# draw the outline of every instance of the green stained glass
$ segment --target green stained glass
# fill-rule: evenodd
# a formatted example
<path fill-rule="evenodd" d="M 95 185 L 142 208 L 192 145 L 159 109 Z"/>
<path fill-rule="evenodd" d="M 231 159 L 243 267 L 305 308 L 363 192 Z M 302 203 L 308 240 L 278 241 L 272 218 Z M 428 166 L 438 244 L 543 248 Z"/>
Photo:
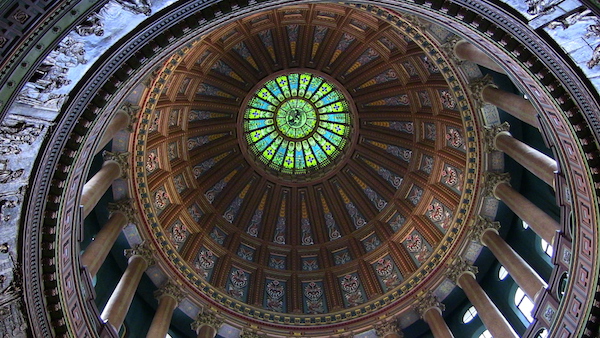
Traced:
<path fill-rule="evenodd" d="M 304 175 L 319 172 L 335 162 L 336 158 L 341 155 L 349 140 L 352 130 L 352 119 L 348 102 L 343 93 L 323 77 L 307 72 L 298 72 L 279 76 L 266 81 L 253 95 L 248 101 L 243 118 L 243 125 L 249 151 L 255 154 L 254 158 L 268 170 L 275 174 L 280 173 L 295 175 Z"/>

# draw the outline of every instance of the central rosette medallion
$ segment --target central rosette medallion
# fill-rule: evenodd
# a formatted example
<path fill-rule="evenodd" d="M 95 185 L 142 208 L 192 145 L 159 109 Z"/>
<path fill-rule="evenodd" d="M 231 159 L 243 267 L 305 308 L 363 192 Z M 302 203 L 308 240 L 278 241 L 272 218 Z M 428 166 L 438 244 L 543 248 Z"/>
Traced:
<path fill-rule="evenodd" d="M 323 176 L 339 163 L 350 144 L 354 128 L 353 110 L 349 96 L 336 81 L 309 71 L 303 72 L 291 72 L 275 75 L 262 81 L 247 98 L 243 107 L 241 124 L 248 155 L 258 167 L 279 178 L 294 182 L 307 181 Z"/>

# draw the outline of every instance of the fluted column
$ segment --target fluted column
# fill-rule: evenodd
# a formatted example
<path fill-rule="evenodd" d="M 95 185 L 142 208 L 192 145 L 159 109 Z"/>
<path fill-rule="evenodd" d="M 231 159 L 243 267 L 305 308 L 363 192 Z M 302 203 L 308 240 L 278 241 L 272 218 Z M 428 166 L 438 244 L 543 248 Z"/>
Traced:
<path fill-rule="evenodd" d="M 499 236 L 498 231 L 500 224 L 499 222 L 492 222 L 480 216 L 474 224 L 471 235 L 473 239 L 480 241 L 483 245 L 487 246 L 497 259 L 505 268 L 519 286 L 531 300 L 535 300 L 540 291 L 546 288 L 547 284 L 543 280 L 531 266 L 519 255 Z"/>
<path fill-rule="evenodd" d="M 114 180 L 120 177 L 125 179 L 129 164 L 128 166 L 129 153 L 114 153 L 105 151 L 103 152 L 104 162 L 103 167 L 85 184 L 82 191 L 81 202 L 83 206 L 84 217 L 87 217 L 96 205 L 102 196 L 112 184 Z"/>
<path fill-rule="evenodd" d="M 128 266 L 107 303 L 101 315 L 102 319 L 112 325 L 115 329 L 118 332 L 124 320 L 132 301 L 139 283 L 144 272 L 148 266 L 153 264 L 152 251 L 148 245 L 140 244 L 131 249 L 125 250 L 125 256 L 128 257 Z"/>
<path fill-rule="evenodd" d="M 517 337 L 517 335 L 506 319 L 477 282 L 474 275 L 478 272 L 477 268 L 468 263 L 460 257 L 453 262 L 448 271 L 448 278 L 455 282 L 465 293 L 470 301 L 476 309 L 485 327 L 489 330 L 493 337 L 500 337 L 504 338 Z"/>
<path fill-rule="evenodd" d="M 429 326 L 435 338 L 454 338 L 453 334 L 444 320 L 441 312 L 445 310 L 445 305 L 439 302 L 430 291 L 418 297 L 415 307 L 417 311 Z"/>
<path fill-rule="evenodd" d="M 448 49 L 458 58 L 462 60 L 466 60 L 471 61 L 477 64 L 500 73 L 505 74 L 506 72 L 493 60 L 484 52 L 480 49 L 472 44 L 466 41 L 459 38 L 455 38 L 450 41 L 449 44 L 450 45 Z"/>
<path fill-rule="evenodd" d="M 518 119 L 534 127 L 538 128 L 539 124 L 537 118 L 538 113 L 537 111 L 530 101 L 519 95 L 501 90 L 493 83 L 492 77 L 489 74 L 472 82 L 469 86 L 471 92 L 477 101 L 481 103 L 489 103 L 503 110 Z"/>
<path fill-rule="evenodd" d="M 164 337 L 167 335 L 173 312 L 183 297 L 183 293 L 181 291 L 180 286 L 169 281 L 162 287 L 153 294 L 159 300 L 159 304 L 154 316 L 147 335 L 148 338 L 160 337 Z"/>
<path fill-rule="evenodd" d="M 121 130 L 126 129 L 131 132 L 133 128 L 132 124 L 137 120 L 136 116 L 138 115 L 140 107 L 129 103 L 124 103 L 121 107 L 115 114 L 112 118 L 105 130 L 103 135 L 96 149 L 96 153 L 100 150 L 105 147 L 108 142 L 113 139 L 116 134 Z"/>
<path fill-rule="evenodd" d="M 495 126 L 485 127 L 484 137 L 486 146 L 488 152 L 498 150 L 505 153 L 516 161 L 537 177 L 552 187 L 554 187 L 555 173 L 558 169 L 556 161 L 550 157 L 514 138 L 508 131 L 510 127 L 508 123 L 506 122 Z"/>
<path fill-rule="evenodd" d="M 548 243 L 552 243 L 555 234 L 560 228 L 560 224 L 530 201 L 511 187 L 509 183 L 511 176 L 507 173 L 496 173 L 488 172 L 485 176 L 485 192 L 490 195 L 504 202 L 518 217 L 529 225 L 532 230 Z"/>
<path fill-rule="evenodd" d="M 374 326 L 375 330 L 378 337 L 387 338 L 402 338 L 404 337 L 400 327 L 396 320 L 391 320 L 393 321 L 379 323 Z"/>
<path fill-rule="evenodd" d="M 108 205 L 108 208 L 111 213 L 109 219 L 86 249 L 81 258 L 83 266 L 86 266 L 92 278 L 96 275 L 122 230 L 129 222 L 133 222 L 135 217 L 135 213 L 128 198 Z"/>
<path fill-rule="evenodd" d="M 197 338 L 211 338 L 215 337 L 219 329 L 222 324 L 222 320 L 219 319 L 212 313 L 205 311 L 199 314 L 194 322 L 192 322 L 191 327 L 197 334 Z"/>

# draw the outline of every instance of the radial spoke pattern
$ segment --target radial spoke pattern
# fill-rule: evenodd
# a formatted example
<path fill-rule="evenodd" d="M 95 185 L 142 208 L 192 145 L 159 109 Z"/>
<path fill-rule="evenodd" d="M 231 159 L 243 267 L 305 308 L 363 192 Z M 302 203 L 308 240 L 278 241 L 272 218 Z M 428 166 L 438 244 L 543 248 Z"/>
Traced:
<path fill-rule="evenodd" d="M 266 82 L 252 97 L 245 108 L 243 125 L 249 149 L 260 162 L 275 174 L 281 173 L 296 175 L 322 171 L 335 161 L 343 152 L 349 141 L 349 137 L 352 131 L 350 107 L 346 98 L 335 86 L 320 76 L 308 72 L 300 73 L 296 72 L 278 76 Z"/>

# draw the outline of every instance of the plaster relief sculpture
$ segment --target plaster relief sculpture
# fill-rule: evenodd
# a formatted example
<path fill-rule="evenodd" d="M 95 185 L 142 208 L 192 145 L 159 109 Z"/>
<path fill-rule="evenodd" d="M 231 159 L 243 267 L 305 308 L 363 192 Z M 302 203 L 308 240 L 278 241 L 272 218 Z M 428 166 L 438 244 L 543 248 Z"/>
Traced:
<path fill-rule="evenodd" d="M 102 36 L 104 35 L 104 24 L 101 16 L 97 13 L 93 13 L 84 21 L 75 27 L 75 31 L 78 35 L 83 36 L 87 36 L 91 35 Z"/>
<path fill-rule="evenodd" d="M 152 12 L 151 8 L 151 4 L 149 0 L 114 0 L 119 4 L 125 9 L 135 14 L 143 14 L 147 16 L 150 16 Z"/>

